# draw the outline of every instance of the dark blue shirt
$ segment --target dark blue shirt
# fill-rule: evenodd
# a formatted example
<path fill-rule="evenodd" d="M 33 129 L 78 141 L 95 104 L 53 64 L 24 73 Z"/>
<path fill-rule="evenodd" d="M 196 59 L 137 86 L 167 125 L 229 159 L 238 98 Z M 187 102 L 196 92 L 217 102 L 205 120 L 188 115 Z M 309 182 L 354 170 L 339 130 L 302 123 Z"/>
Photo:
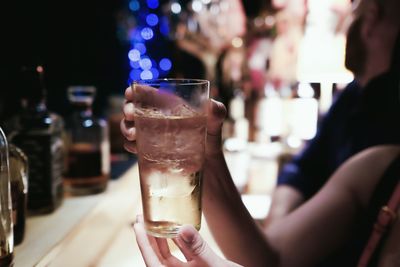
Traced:
<path fill-rule="evenodd" d="M 319 190 L 338 167 L 351 156 L 364 149 L 378 144 L 400 144 L 400 91 L 397 71 L 390 71 L 372 80 L 364 89 L 355 82 L 350 83 L 336 100 L 329 110 L 320 126 L 316 136 L 299 155 L 295 156 L 293 160 L 284 166 L 278 178 L 278 184 L 285 184 L 297 188 L 307 199 L 311 197 Z"/>

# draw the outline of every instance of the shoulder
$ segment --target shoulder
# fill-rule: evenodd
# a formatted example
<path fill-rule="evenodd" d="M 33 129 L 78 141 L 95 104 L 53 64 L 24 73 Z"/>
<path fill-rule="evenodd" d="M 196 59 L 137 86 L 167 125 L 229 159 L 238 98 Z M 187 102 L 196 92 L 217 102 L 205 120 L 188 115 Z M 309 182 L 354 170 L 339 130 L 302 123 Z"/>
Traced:
<path fill-rule="evenodd" d="M 374 189 L 388 167 L 396 157 L 400 155 L 400 145 L 382 145 L 380 146 L 375 146 L 364 150 L 355 155 L 345 162 L 334 174 L 330 182 L 334 185 L 350 190 L 361 206 L 365 207 L 367 204 L 371 196 Z"/>
<path fill-rule="evenodd" d="M 333 106 L 336 105 L 343 103 L 341 102 L 353 101 L 358 98 L 362 90 L 359 83 L 355 80 L 350 83 L 342 90 L 338 92 L 335 96 L 333 104 Z"/>
<path fill-rule="evenodd" d="M 343 90 L 338 92 L 334 97 L 333 103 L 332 104 L 325 116 L 325 118 L 331 118 L 339 116 L 343 117 L 348 115 L 349 110 L 353 109 L 355 104 L 356 104 L 360 97 L 360 95 L 362 91 L 359 84 L 355 81 L 349 83 Z"/>

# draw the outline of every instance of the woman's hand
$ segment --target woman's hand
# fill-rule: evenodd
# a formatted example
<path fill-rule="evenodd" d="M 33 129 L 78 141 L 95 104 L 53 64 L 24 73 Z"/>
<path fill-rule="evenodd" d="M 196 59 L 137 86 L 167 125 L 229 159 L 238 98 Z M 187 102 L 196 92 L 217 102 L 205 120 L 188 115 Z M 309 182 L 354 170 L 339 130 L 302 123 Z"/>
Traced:
<path fill-rule="evenodd" d="M 158 267 L 162 266 L 167 267 L 210 267 L 214 266 L 223 267 L 237 267 L 241 266 L 224 259 L 215 254 L 194 228 L 188 225 L 184 226 L 180 229 L 177 237 L 173 239 L 174 243 L 178 246 L 188 262 L 181 261 L 171 254 L 168 245 L 167 240 L 162 238 L 158 238 L 148 235 L 145 230 L 142 216 L 138 216 L 137 221 L 134 226 L 134 230 L 136 235 L 136 239 L 142 255 L 147 267 Z"/>

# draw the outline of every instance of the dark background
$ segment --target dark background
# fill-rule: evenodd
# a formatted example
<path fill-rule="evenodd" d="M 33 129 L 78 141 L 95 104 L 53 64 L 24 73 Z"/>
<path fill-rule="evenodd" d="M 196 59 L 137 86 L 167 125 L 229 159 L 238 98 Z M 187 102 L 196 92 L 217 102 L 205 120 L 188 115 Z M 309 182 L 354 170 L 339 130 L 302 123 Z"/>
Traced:
<path fill-rule="evenodd" d="M 25 0 L 21 1 L 3 1 L 0 7 L 0 121 L 9 118 L 19 109 L 19 99 L 22 91 L 17 87 L 18 69 L 23 65 L 40 64 L 44 65 L 48 96 L 48 108 L 62 115 L 66 115 L 71 111 L 66 96 L 66 88 L 71 85 L 95 85 L 99 91 L 95 104 L 95 113 L 102 114 L 105 110 L 107 96 L 111 94 L 122 94 L 126 86 L 130 68 L 127 56 L 129 45 L 123 43 L 117 37 L 117 14 L 122 9 L 127 8 L 128 2 L 124 0 L 70 0 L 60 1 L 42 0 L 32 1 Z M 266 5 L 265 1 L 253 1 L 243 1 L 246 14 L 251 17 L 255 15 L 260 9 Z"/>

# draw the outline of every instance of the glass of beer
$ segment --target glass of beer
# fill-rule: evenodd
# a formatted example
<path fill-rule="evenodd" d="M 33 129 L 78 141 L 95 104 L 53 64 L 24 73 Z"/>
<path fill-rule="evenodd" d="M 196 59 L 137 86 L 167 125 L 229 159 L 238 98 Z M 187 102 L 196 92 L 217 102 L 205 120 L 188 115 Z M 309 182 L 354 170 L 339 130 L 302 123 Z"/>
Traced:
<path fill-rule="evenodd" d="M 199 231 L 201 224 L 201 194 L 202 174 L 205 156 L 207 105 L 209 94 L 209 82 L 205 80 L 181 79 L 164 79 L 135 82 L 131 85 L 134 92 L 135 123 L 137 138 L 137 148 L 142 200 L 145 227 L 148 233 L 154 236 L 168 238 L 175 237 L 180 227 L 186 224 L 192 225 Z"/>

